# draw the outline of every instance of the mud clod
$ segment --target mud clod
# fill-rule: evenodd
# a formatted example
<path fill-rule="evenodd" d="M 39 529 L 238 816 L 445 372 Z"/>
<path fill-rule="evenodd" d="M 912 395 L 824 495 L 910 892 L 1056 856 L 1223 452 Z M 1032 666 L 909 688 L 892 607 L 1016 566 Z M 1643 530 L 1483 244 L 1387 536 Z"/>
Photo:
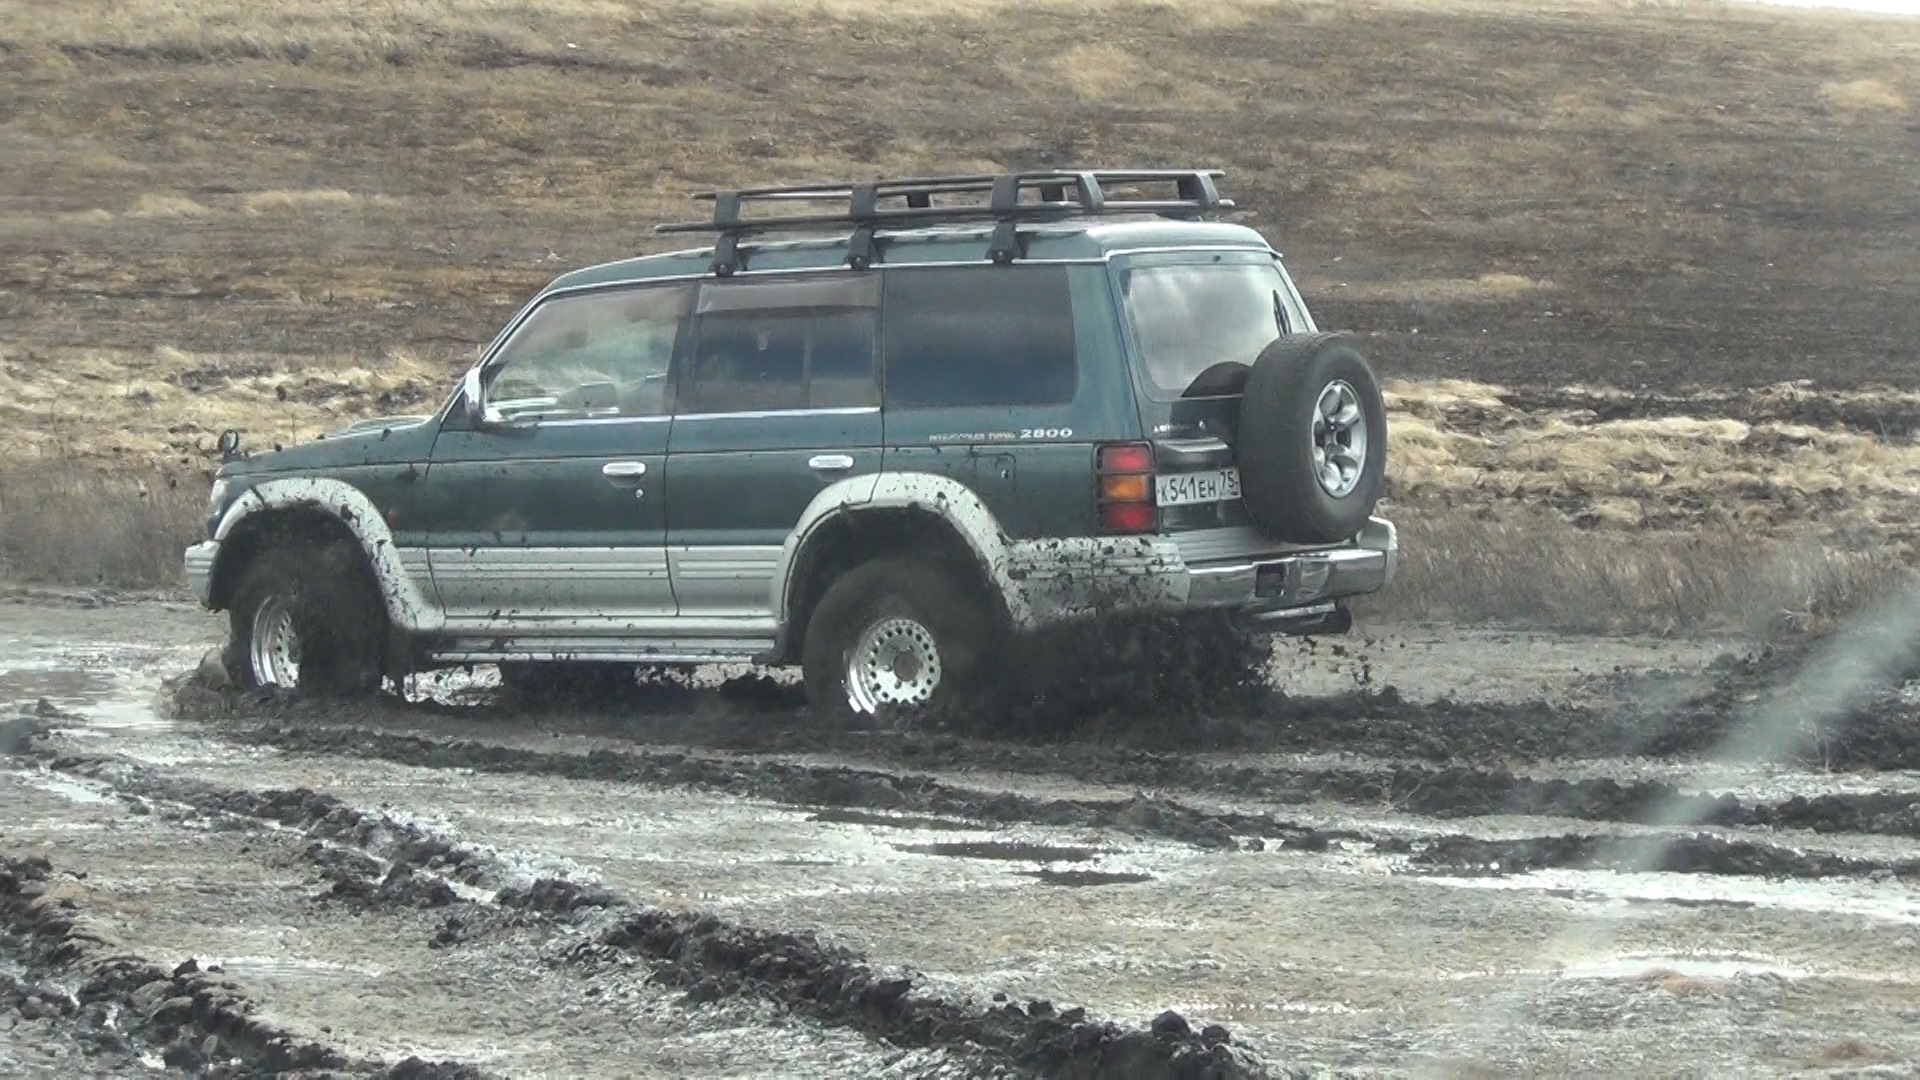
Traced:
<path fill-rule="evenodd" d="M 132 1069 L 143 1048 L 151 1048 L 169 1068 L 212 1075 L 261 1075 L 300 1069 L 333 1069 L 365 1073 L 385 1070 L 352 1060 L 333 1048 L 300 1039 L 250 1016 L 256 1010 L 228 986 L 214 982 L 191 959 L 170 970 L 111 948 L 87 912 L 69 899 L 49 904 L 52 867 L 45 859 L 0 859 L 0 951 L 25 968 L 31 979 L 12 979 L 7 985 L 20 996 L 23 1019 L 71 1026 L 77 1042 L 93 1055 L 125 1060 L 121 1067 Z M 77 981 L 78 994 L 64 988 Z"/>
<path fill-rule="evenodd" d="M 1169 1010 L 1156 1016 L 1152 1021 L 1151 1030 L 1156 1035 L 1175 1038 L 1184 1038 L 1192 1034 L 1191 1029 L 1186 1019 L 1177 1012 Z"/>

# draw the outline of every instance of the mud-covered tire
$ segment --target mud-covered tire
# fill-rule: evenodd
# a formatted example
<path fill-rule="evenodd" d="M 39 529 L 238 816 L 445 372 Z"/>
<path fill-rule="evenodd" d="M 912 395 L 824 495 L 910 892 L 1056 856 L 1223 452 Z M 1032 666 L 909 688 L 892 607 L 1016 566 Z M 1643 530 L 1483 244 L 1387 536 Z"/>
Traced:
<path fill-rule="evenodd" d="M 269 548 L 260 552 L 240 574 L 229 609 L 230 629 L 226 663 L 235 685 L 247 689 L 279 688 L 320 695 L 350 695 L 374 692 L 381 688 L 390 625 L 377 588 L 359 552 L 341 544 L 318 547 L 299 545 Z M 283 613 L 294 643 L 290 658 L 267 645 L 277 639 L 278 613 Z M 278 674 L 285 666 L 270 657 L 290 662 L 291 681 Z"/>
<path fill-rule="evenodd" d="M 838 577 L 828 588 L 809 619 L 802 651 L 803 680 L 808 701 L 816 716 L 830 722 L 866 726 L 896 723 L 983 703 L 986 671 L 1000 638 L 991 606 L 964 586 L 959 574 L 924 562 L 888 558 L 863 564 Z M 868 679 L 853 684 L 856 651 L 870 666 Z M 929 666 L 923 659 L 930 654 L 938 663 L 931 686 L 923 686 Z"/>
<path fill-rule="evenodd" d="M 1267 347 L 1253 364 L 1243 391 L 1236 447 L 1246 510 L 1257 526 L 1276 539 L 1303 544 L 1335 543 L 1351 539 L 1366 525 L 1381 490 L 1387 439 L 1384 403 L 1375 375 L 1359 351 L 1339 336 L 1316 334 L 1283 336 Z M 1325 403 L 1338 405 L 1337 416 L 1321 412 Z M 1338 422 L 1351 411 L 1351 422 Z M 1350 475 L 1342 466 L 1351 461 Z"/>

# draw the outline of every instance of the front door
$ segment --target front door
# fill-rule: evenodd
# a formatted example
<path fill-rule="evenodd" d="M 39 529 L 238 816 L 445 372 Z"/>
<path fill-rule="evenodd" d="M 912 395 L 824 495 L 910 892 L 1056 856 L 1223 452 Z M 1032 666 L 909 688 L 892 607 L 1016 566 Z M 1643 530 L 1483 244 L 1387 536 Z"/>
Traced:
<path fill-rule="evenodd" d="M 692 291 L 686 285 L 614 288 L 554 296 L 530 311 L 483 370 L 485 422 L 470 425 L 456 408 L 434 445 L 422 494 L 422 516 L 427 523 L 431 572 L 450 627 L 511 633 L 630 633 L 667 628 L 677 611 L 665 554 L 665 476 L 674 397 L 672 366 Z"/>
<path fill-rule="evenodd" d="M 681 403 L 673 434 L 667 502 L 668 555 L 681 614 L 688 618 L 771 620 L 773 577 L 783 543 L 814 498 L 836 484 L 855 502 L 870 496 L 881 465 L 882 426 L 875 354 L 879 276 L 849 271 L 756 282 L 707 282 L 700 287 L 691 358 L 680 376 Z"/>

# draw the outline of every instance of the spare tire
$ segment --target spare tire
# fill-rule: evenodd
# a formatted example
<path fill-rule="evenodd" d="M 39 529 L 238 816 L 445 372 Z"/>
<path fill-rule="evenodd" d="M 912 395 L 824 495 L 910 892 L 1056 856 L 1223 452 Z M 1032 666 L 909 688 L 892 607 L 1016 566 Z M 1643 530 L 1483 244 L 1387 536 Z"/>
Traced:
<path fill-rule="evenodd" d="M 1386 440 L 1385 410 L 1377 380 L 1359 350 L 1335 334 L 1286 335 L 1270 344 L 1254 363 L 1243 391 L 1236 449 L 1246 510 L 1256 525 L 1274 538 L 1301 544 L 1337 543 L 1354 537 L 1368 521 L 1379 493 L 1385 464 Z"/>

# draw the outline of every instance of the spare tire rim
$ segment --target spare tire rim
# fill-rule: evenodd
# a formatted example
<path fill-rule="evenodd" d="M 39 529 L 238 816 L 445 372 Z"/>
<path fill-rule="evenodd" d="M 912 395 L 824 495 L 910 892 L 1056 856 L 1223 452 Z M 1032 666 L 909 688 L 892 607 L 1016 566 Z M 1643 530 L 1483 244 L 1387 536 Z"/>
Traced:
<path fill-rule="evenodd" d="M 1367 457 L 1369 434 L 1367 422 L 1358 392 L 1346 381 L 1334 381 L 1324 387 L 1316 403 L 1312 429 L 1312 455 L 1317 480 L 1323 490 L 1333 498 L 1343 498 L 1351 494 L 1361 483 Z"/>
<path fill-rule="evenodd" d="M 291 607 L 280 596 L 269 596 L 255 608 L 250 637 L 250 663 L 255 684 L 261 686 L 278 686 L 290 689 L 297 687 L 299 681 L 300 645 Z"/>
<path fill-rule="evenodd" d="M 883 706 L 919 706 L 929 701 L 939 686 L 944 669 L 932 631 L 914 619 L 894 616 L 867 627 L 849 651 L 845 681 L 849 705 L 857 714 L 876 715 Z"/>

